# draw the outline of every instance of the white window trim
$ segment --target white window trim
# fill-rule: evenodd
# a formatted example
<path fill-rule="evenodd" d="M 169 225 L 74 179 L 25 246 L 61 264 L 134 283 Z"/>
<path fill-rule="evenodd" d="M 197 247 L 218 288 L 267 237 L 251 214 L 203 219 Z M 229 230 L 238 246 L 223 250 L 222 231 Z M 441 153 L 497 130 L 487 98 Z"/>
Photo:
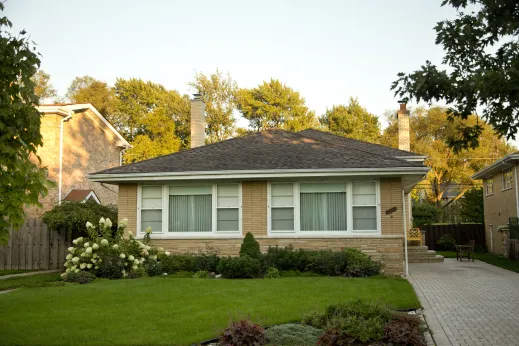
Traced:
<path fill-rule="evenodd" d="M 513 188 L 514 184 L 513 183 L 513 175 L 512 168 L 508 168 L 510 169 L 503 170 L 501 175 L 502 179 L 502 191 L 508 190 Z M 506 186 L 505 173 L 507 172 L 509 171 L 512 177 L 512 181 L 510 185 L 511 186 Z"/>
<path fill-rule="evenodd" d="M 329 238 L 339 238 L 347 236 L 372 235 L 381 235 L 381 217 L 380 194 L 380 183 L 378 179 L 362 180 L 358 180 L 340 181 L 346 184 L 347 198 L 347 224 L 348 230 L 344 231 L 300 231 L 300 183 L 317 183 L 310 181 L 279 181 L 274 183 L 292 183 L 294 188 L 294 231 L 273 231 L 271 223 L 271 188 L 272 182 L 267 182 L 267 234 L 269 238 L 314 238 L 322 236 Z M 376 183 L 376 204 L 377 226 L 377 230 L 353 230 L 353 200 L 352 183 L 355 181 L 371 181 Z M 328 182 L 320 182 L 325 184 Z"/>
<path fill-rule="evenodd" d="M 484 186 L 485 196 L 490 196 L 494 194 L 494 180 L 495 179 L 491 178 L 492 182 L 491 187 L 492 185 L 492 192 L 490 193 L 488 193 L 488 185 L 489 187 L 488 181 L 491 179 L 486 179 L 485 182 Z"/>
<path fill-rule="evenodd" d="M 161 232 L 155 231 L 150 235 L 151 239 L 195 239 L 202 238 L 206 239 L 217 238 L 241 238 L 243 229 L 242 202 L 242 184 L 239 182 L 234 184 L 238 184 L 239 212 L 239 231 L 216 231 L 217 223 L 217 183 L 199 184 L 195 184 L 191 186 L 211 185 L 212 197 L 212 219 L 210 232 L 169 232 L 169 188 L 172 186 L 184 186 L 187 184 L 164 184 L 160 185 L 154 184 L 147 185 L 139 184 L 137 188 L 137 214 L 136 239 L 143 239 L 145 232 L 141 229 L 142 193 L 142 186 L 162 186 L 162 228 Z M 232 183 L 221 183 L 224 184 L 230 184 Z"/>

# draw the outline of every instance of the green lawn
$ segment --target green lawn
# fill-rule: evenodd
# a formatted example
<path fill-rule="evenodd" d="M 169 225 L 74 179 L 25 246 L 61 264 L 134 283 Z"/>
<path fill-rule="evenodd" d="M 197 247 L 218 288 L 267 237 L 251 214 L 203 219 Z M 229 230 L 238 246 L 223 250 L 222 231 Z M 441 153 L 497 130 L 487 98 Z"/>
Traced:
<path fill-rule="evenodd" d="M 19 269 L 13 269 L 9 270 L 0 270 L 0 276 L 10 275 L 17 274 L 32 272 L 39 271 L 38 269 L 27 270 Z"/>
<path fill-rule="evenodd" d="M 475 253 L 474 258 L 481 261 L 512 271 L 519 273 L 519 261 L 510 260 L 498 255 L 493 254 L 489 253 Z M 437 251 L 437 254 L 445 257 L 446 258 L 456 258 L 456 252 L 452 251 Z M 466 261 L 465 257 L 463 260 Z"/>
<path fill-rule="evenodd" d="M 322 310 L 328 305 L 358 298 L 366 300 L 378 300 L 399 308 L 418 308 L 420 304 L 410 284 L 405 279 L 382 277 L 359 279 L 335 277 L 286 278 L 269 280 L 265 279 L 232 280 L 190 279 L 177 279 L 157 277 L 132 280 L 101 280 L 85 285 L 70 284 L 60 287 L 25 288 L 9 293 L 0 295 L 0 327 L 2 344 L 88 344 L 92 345 L 107 344 L 154 344 L 187 345 L 216 337 L 225 327 L 231 319 L 249 317 L 254 321 L 263 325 L 269 325 L 301 320 L 302 316 L 317 309 Z"/>
<path fill-rule="evenodd" d="M 36 287 L 56 285 L 64 285 L 59 273 L 50 273 L 48 274 L 41 274 L 25 276 L 18 277 L 0 280 L 0 291 L 16 288 L 23 287 Z"/>

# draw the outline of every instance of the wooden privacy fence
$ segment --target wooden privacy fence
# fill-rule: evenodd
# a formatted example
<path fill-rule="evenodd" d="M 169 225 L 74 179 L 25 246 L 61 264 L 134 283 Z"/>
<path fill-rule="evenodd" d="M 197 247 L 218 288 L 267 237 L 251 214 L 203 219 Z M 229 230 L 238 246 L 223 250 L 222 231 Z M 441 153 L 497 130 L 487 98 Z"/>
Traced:
<path fill-rule="evenodd" d="M 431 225 L 423 226 L 421 229 L 425 230 L 425 242 L 430 250 L 436 250 L 438 241 L 443 235 L 448 234 L 452 235 L 458 245 L 468 244 L 469 240 L 475 240 L 476 247 L 486 247 L 486 241 L 484 229 L 484 224 L 447 224 L 445 225 Z"/>
<path fill-rule="evenodd" d="M 72 243 L 72 239 L 66 236 L 66 231 L 62 234 L 48 229 L 41 219 L 31 218 L 26 220 L 24 226 L 17 231 L 12 229 L 10 230 L 8 246 L 0 246 L 0 270 L 7 269 L 62 269 L 65 261 L 65 257 L 67 253 L 67 249 Z"/>

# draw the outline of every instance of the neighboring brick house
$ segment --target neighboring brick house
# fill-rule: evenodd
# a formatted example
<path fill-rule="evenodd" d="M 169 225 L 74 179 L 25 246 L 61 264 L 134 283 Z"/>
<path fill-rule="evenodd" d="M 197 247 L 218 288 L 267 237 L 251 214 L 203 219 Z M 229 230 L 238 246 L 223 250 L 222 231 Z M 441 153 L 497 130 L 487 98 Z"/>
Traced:
<path fill-rule="evenodd" d="M 41 132 L 43 139 L 43 146 L 39 148 L 37 153 L 42 160 L 41 165 L 48 167 L 48 179 L 55 182 L 56 186 L 50 189 L 48 195 L 39 201 L 43 204 L 42 208 L 31 207 L 26 210 L 28 216 L 37 217 L 49 210 L 61 200 L 83 201 L 91 198 L 105 205 L 117 203 L 118 186 L 90 181 L 86 177 L 88 173 L 120 166 L 122 151 L 130 145 L 106 120 L 91 104 L 53 104 L 39 106 L 38 110 L 43 114 L 41 121 Z"/>
<path fill-rule="evenodd" d="M 307 130 L 296 133 L 274 129 L 203 146 L 203 136 L 193 136 L 204 131 L 204 122 L 193 118 L 203 116 L 203 103 L 197 97 L 192 103 L 192 149 L 94 173 L 89 176 L 92 181 L 119 185 L 119 217 L 129 218 L 127 232 L 138 238 L 142 238 L 147 227 L 152 227 L 152 242 L 174 252 L 201 252 L 211 248 L 219 250 L 221 255 L 237 255 L 244 235 L 250 231 L 259 242 L 263 251 L 274 245 L 313 249 L 317 248 L 338 249 L 345 247 L 357 248 L 384 262 L 386 273 L 404 274 L 404 230 L 410 226 L 409 192 L 422 179 L 429 169 L 423 165 L 424 157 L 410 152 L 346 138 L 315 130 Z"/>
<path fill-rule="evenodd" d="M 507 225 L 510 217 L 519 217 L 518 178 L 519 151 L 508 155 L 496 161 L 473 176 L 472 179 L 482 179 L 484 192 L 484 215 L 486 242 L 489 251 L 500 254 L 504 253 L 503 239 L 503 234 L 497 227 Z"/>

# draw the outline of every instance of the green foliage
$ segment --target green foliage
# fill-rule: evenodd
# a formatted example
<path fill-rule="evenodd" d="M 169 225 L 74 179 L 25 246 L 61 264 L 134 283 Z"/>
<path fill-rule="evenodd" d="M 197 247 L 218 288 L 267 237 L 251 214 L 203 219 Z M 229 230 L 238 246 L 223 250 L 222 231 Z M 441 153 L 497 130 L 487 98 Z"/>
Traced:
<path fill-rule="evenodd" d="M 291 270 L 286 270 L 284 271 L 280 271 L 281 278 L 282 277 L 317 277 L 322 276 L 322 275 L 308 271 Z"/>
<path fill-rule="evenodd" d="M 196 279 L 208 278 L 208 272 L 203 270 L 200 270 L 198 271 L 194 274 L 191 276 Z"/>
<path fill-rule="evenodd" d="M 109 116 L 112 112 L 114 100 L 114 94 L 112 89 L 106 83 L 86 75 L 81 77 L 75 77 L 68 89 L 67 98 L 76 103 L 90 103 L 105 117 Z"/>
<path fill-rule="evenodd" d="M 441 107 L 431 107 L 430 109 L 418 108 L 412 111 L 410 117 L 410 137 L 411 151 L 421 154 L 427 157 L 425 164 L 431 168 L 426 177 L 420 184 L 422 189 L 426 191 L 427 200 L 438 207 L 444 209 L 463 195 L 475 183 L 470 177 L 499 158 L 514 151 L 513 147 L 498 137 L 492 127 L 483 123 L 474 116 L 470 116 L 465 120 L 457 118 L 449 122 L 448 110 Z M 480 147 L 455 153 L 446 143 L 450 137 L 456 134 L 458 126 L 465 125 L 470 126 L 479 123 L 483 130 L 479 137 Z M 381 139 L 381 144 L 393 147 L 398 147 L 398 122 L 395 112 L 388 119 L 389 124 Z M 445 203 L 443 199 L 448 189 L 452 189 L 454 184 L 461 184 L 456 197 Z M 480 158 L 489 158 L 484 161 Z"/>
<path fill-rule="evenodd" d="M 356 249 L 346 249 L 342 251 L 336 251 L 320 250 L 315 252 L 311 263 L 307 266 L 306 270 L 319 274 L 333 276 L 362 277 L 372 276 L 379 274 L 382 268 L 382 263 L 371 260 L 367 255 Z"/>
<path fill-rule="evenodd" d="M 221 258 L 217 268 L 217 272 L 221 274 L 225 278 L 233 279 L 234 278 L 255 278 L 260 276 L 261 267 L 258 259 L 246 256 Z"/>
<path fill-rule="evenodd" d="M 85 284 L 90 282 L 96 279 L 96 277 L 93 273 L 85 271 L 81 271 L 77 272 L 71 272 L 67 273 L 63 276 L 63 280 L 66 282 L 73 282 L 81 284 Z"/>
<path fill-rule="evenodd" d="M 195 272 L 199 271 L 216 272 L 217 267 L 220 259 L 217 255 L 213 254 L 171 254 L 169 255 L 161 254 L 158 258 L 161 263 L 162 273 L 172 274 L 179 271 Z"/>
<path fill-rule="evenodd" d="M 98 257 L 102 260 L 97 263 L 98 269 L 95 270 L 97 277 L 109 279 L 114 280 L 123 278 L 123 272 L 126 268 L 124 264 L 125 261 L 119 257 L 118 251 L 108 249 Z"/>
<path fill-rule="evenodd" d="M 311 251 L 301 249 L 295 250 L 292 245 L 285 247 L 269 247 L 268 251 L 263 257 L 263 268 L 274 267 L 282 271 L 300 271 L 302 272 L 306 270 L 308 265 L 312 262 L 313 252 Z"/>
<path fill-rule="evenodd" d="M 90 200 L 84 203 L 76 202 L 64 202 L 60 205 L 56 205 L 53 209 L 44 213 L 43 220 L 50 229 L 60 232 L 67 232 L 70 237 L 71 233 L 75 236 L 84 236 L 88 235 L 85 225 L 88 222 L 96 226 L 102 217 L 108 218 L 114 221 L 111 228 L 114 233 L 117 230 L 118 226 L 115 222 L 118 218 L 118 214 L 117 207 L 112 205 L 108 206 L 98 204 L 94 201 Z"/>
<path fill-rule="evenodd" d="M 248 256 L 252 258 L 258 259 L 258 260 L 262 258 L 262 253 L 261 253 L 259 244 L 255 239 L 252 233 L 248 232 L 247 232 L 240 249 L 240 256 Z"/>
<path fill-rule="evenodd" d="M 281 277 L 280 272 L 277 268 L 273 267 L 269 267 L 266 271 L 264 277 L 265 278 L 269 279 L 273 279 Z"/>
<path fill-rule="evenodd" d="M 208 76 L 201 73 L 196 73 L 195 77 L 195 81 L 188 84 L 202 94 L 205 105 L 206 116 L 205 120 L 206 124 L 206 142 L 212 143 L 231 138 L 234 132 L 236 120 L 233 115 L 235 107 L 235 94 L 238 88 L 235 80 L 233 80 L 230 74 L 223 75 L 218 69 L 216 72 Z"/>
<path fill-rule="evenodd" d="M 344 304 L 332 305 L 327 307 L 324 314 L 314 314 L 307 317 L 302 322 L 311 325 L 315 327 L 333 331 L 330 336 L 336 335 L 338 337 L 330 340 L 343 340 L 343 338 L 350 337 L 360 342 L 377 341 L 382 339 L 384 330 L 384 326 L 391 318 L 393 313 L 387 306 L 374 302 L 365 302 L 357 299 Z"/>
<path fill-rule="evenodd" d="M 438 218 L 441 213 L 441 209 L 433 204 L 426 202 L 422 203 L 413 203 L 412 208 L 413 223 L 413 227 L 421 227 L 432 224 L 437 222 Z"/>
<path fill-rule="evenodd" d="M 57 96 L 57 91 L 53 86 L 50 81 L 50 75 L 41 69 L 40 68 L 32 78 L 32 79 L 35 84 L 34 92 L 40 100 L 46 100 L 58 97 Z"/>
<path fill-rule="evenodd" d="M 124 158 L 125 162 L 134 162 L 155 157 L 161 155 L 172 153 L 189 146 L 190 130 L 190 103 L 187 95 L 182 96 L 176 91 L 167 90 L 164 86 L 150 82 L 146 82 L 140 79 L 131 79 L 127 80 L 118 78 L 113 88 L 115 99 L 112 107 L 113 112 L 107 118 L 122 135 L 133 145 L 132 149 L 127 151 Z"/>
<path fill-rule="evenodd" d="M 154 261 L 152 262 L 148 262 L 146 266 L 146 271 L 147 275 L 151 277 L 156 276 L 160 276 L 164 274 L 162 273 L 165 273 L 164 269 L 163 264 L 162 262 L 158 262 Z"/>
<path fill-rule="evenodd" d="M 456 248 L 456 242 L 453 236 L 449 234 L 446 234 L 441 236 L 439 240 L 437 242 L 437 249 L 440 251 L 454 251 Z"/>
<path fill-rule="evenodd" d="M 393 315 L 391 320 L 384 326 L 384 341 L 394 345 L 400 345 L 421 346 L 426 344 L 424 339 L 423 332 L 419 329 L 422 323 L 419 317 L 403 313 L 399 313 Z"/>
<path fill-rule="evenodd" d="M 317 128 L 319 125 L 316 117 L 314 111 L 309 111 L 305 104 L 305 100 L 300 96 L 299 92 L 293 90 L 282 83 L 278 80 L 272 79 L 268 82 L 264 82 L 256 88 L 248 89 L 241 89 L 236 92 L 236 101 L 237 107 L 244 118 L 250 120 L 250 127 L 258 131 L 273 128 L 279 128 L 291 131 L 298 131 L 310 128 Z"/>
<path fill-rule="evenodd" d="M 364 141 L 375 143 L 377 143 L 381 134 L 380 124 L 377 116 L 368 112 L 365 108 L 361 106 L 356 98 L 350 98 L 348 105 L 334 105 L 331 109 L 327 109 L 325 114 L 320 118 L 320 122 L 331 132 L 337 135 Z"/>
<path fill-rule="evenodd" d="M 484 223 L 484 216 L 483 193 L 483 188 L 474 188 L 464 193 L 464 198 L 460 200 L 461 207 L 460 214 L 464 222 Z"/>
<path fill-rule="evenodd" d="M 42 145 L 42 137 L 40 133 L 41 115 L 35 107 L 39 102 L 38 97 L 35 93 L 35 84 L 32 78 L 40 65 L 40 59 L 34 49 L 30 47 L 30 43 L 27 33 L 23 31 L 15 37 L 8 30 L 13 26 L 7 17 L 0 15 L 0 82 L 0 103 L 3 107 L 0 116 L 0 244 L 7 244 L 10 224 L 15 229 L 19 229 L 23 224 L 25 218 L 24 211 L 24 205 L 40 205 L 38 197 L 47 195 L 49 184 L 46 178 L 47 170 L 39 166 L 40 159 L 36 154 L 38 147 Z M 0 2 L 0 10 L 4 11 L 4 4 Z"/>
<path fill-rule="evenodd" d="M 309 325 L 289 323 L 291 324 L 284 324 L 271 327 L 265 331 L 268 343 L 272 345 L 295 346 L 315 346 L 322 331 Z"/>
<path fill-rule="evenodd" d="M 450 118 L 466 118 L 471 114 L 475 114 L 478 106 L 483 105 L 481 116 L 501 134 L 509 139 L 514 138 L 518 127 L 517 121 L 519 105 L 516 88 L 519 83 L 519 76 L 516 72 L 519 59 L 519 11 L 516 0 L 497 0 L 493 1 L 475 0 L 443 0 L 442 6 L 449 4 L 457 10 L 457 18 L 439 22 L 435 28 L 436 34 L 436 44 L 441 45 L 445 53 L 442 64 L 446 65 L 446 69 L 442 69 L 428 61 L 417 70 L 409 74 L 399 73 L 398 78 L 391 87 L 400 98 L 410 99 L 432 103 L 443 99 L 449 105 Z M 467 125 L 462 123 L 448 139 L 450 146 L 456 150 L 477 147 L 479 137 L 483 129 L 480 122 Z"/>
<path fill-rule="evenodd" d="M 238 322 L 233 322 L 230 327 L 225 330 L 220 340 L 220 345 L 225 346 L 245 345 L 256 346 L 266 345 L 265 330 L 259 325 L 247 320 L 242 320 Z"/>

